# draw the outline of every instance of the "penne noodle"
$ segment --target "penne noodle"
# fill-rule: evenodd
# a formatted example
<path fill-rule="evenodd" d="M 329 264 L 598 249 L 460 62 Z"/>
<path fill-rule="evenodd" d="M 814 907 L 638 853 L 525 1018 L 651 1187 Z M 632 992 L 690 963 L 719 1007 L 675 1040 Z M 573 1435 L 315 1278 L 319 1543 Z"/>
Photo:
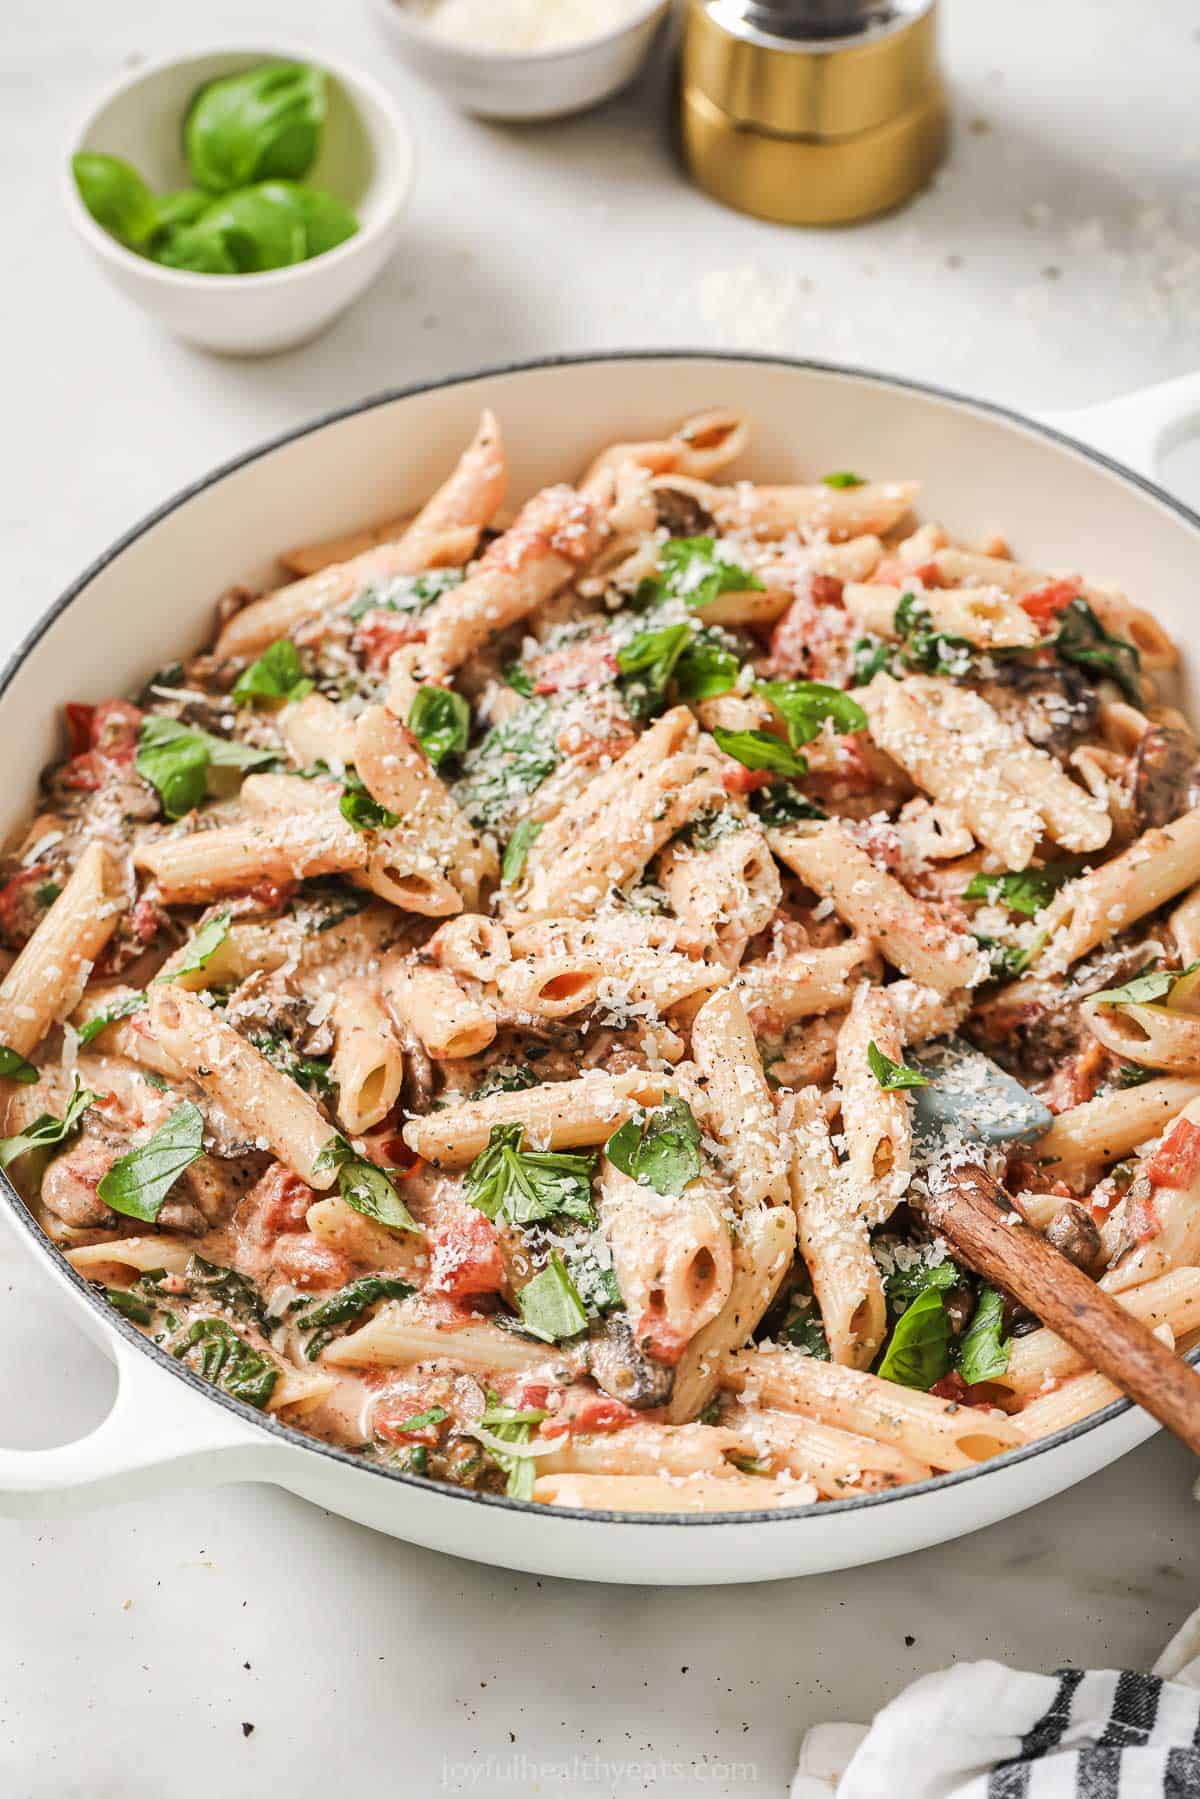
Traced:
<path fill-rule="evenodd" d="M 464 1167 L 486 1147 L 492 1129 L 501 1124 L 522 1123 L 531 1146 L 558 1150 L 589 1147 L 605 1142 L 640 1106 L 658 1106 L 669 1086 L 661 1077 L 637 1068 L 624 1074 L 608 1075 L 596 1069 L 571 1080 L 552 1082 L 517 1093 L 498 1093 L 481 1100 L 469 1101 L 409 1122 L 403 1129 L 404 1141 L 416 1154 L 436 1167 Z"/>
<path fill-rule="evenodd" d="M 113 855 L 98 841 L 84 849 L 64 888 L 55 898 L 0 983 L 0 1044 L 26 1058 L 56 1022 L 70 1014 L 80 1001 L 93 964 L 113 934 L 127 905 L 123 873 Z"/>

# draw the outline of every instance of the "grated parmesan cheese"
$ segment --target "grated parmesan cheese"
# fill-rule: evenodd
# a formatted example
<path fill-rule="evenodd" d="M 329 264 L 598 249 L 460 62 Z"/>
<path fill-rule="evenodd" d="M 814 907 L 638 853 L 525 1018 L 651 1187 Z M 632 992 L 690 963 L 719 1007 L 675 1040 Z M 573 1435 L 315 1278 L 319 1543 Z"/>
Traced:
<path fill-rule="evenodd" d="M 435 36 L 479 50 L 500 52 L 543 51 L 602 37 L 614 31 L 643 10 L 643 0 L 434 0 L 434 4 L 414 9 Z"/>

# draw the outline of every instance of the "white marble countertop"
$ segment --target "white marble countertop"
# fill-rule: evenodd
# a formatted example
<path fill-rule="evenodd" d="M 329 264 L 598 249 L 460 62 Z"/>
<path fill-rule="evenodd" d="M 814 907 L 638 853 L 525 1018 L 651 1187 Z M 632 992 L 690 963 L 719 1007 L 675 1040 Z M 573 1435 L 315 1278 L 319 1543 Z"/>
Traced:
<path fill-rule="evenodd" d="M 506 130 L 457 118 L 391 59 L 361 8 L 303 0 L 210 0 L 194 19 L 149 0 L 113 0 L 99 13 L 68 0 L 9 8 L 0 53 L 10 151 L 4 162 L 7 446 L 0 515 L 6 562 L 0 648 L 6 648 L 86 562 L 142 513 L 216 461 L 308 416 L 371 391 L 485 363 L 598 346 L 693 344 L 789 351 L 922 376 L 1032 408 L 1078 406 L 1192 367 L 1200 318 L 1200 193 L 1195 184 L 1200 29 L 1189 0 L 1159 0 L 1152 23 L 1135 0 L 951 0 L 945 40 L 959 124 L 951 161 L 934 189 L 903 214 L 851 232 L 790 233 L 721 211 L 689 188 L 670 157 L 662 66 L 616 103 L 574 123 Z M 823 1717 L 867 1717 L 903 1680 L 955 1657 L 998 1656 L 1045 1669 L 1067 1660 L 1145 1666 L 1197 1599 L 1189 1457 L 1161 1437 L 1078 1490 L 972 1539 L 876 1568 L 769 1587 L 683 1592 L 574 1586 L 490 1571 L 377 1537 L 265 1487 L 162 1499 L 72 1521 L 0 1523 L 0 1789 L 12 1799 L 155 1799 L 363 1788 L 393 1793 L 785 1794 L 802 1729 Z M 410 231 L 373 292 L 315 346 L 258 364 L 216 361 L 161 337 L 105 285 L 69 235 L 57 197 L 58 160 L 71 117 L 128 59 L 263 30 L 370 63 L 409 104 L 420 152 Z M 108 1366 L 46 1302 L 41 1278 L 0 1238 L 0 1440 L 67 1440 L 104 1413 Z"/>

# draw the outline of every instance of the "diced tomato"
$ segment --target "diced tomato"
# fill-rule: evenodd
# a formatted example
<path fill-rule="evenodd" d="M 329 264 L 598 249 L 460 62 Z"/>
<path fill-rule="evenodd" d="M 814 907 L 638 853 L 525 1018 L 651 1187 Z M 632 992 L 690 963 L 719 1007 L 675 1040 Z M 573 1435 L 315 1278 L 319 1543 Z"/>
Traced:
<path fill-rule="evenodd" d="M 421 1158 L 412 1151 L 398 1132 L 386 1126 L 363 1135 L 361 1139 L 367 1159 L 379 1167 L 407 1175 L 416 1171 L 421 1165 Z"/>
<path fill-rule="evenodd" d="M 131 762 L 135 756 L 143 715 L 137 706 L 125 700 L 115 699 L 102 703 L 93 710 L 91 722 L 91 747 L 107 760 L 121 764 Z"/>
<path fill-rule="evenodd" d="M 939 588 L 945 584 L 941 571 L 934 560 L 915 566 L 910 566 L 898 557 L 883 559 L 877 566 L 869 579 L 874 583 L 893 586 L 912 587 L 918 584 L 925 589 Z"/>
<path fill-rule="evenodd" d="M 637 1415 L 630 1407 L 604 1393 L 593 1393 L 582 1390 L 572 1390 L 567 1393 L 564 1405 L 542 1426 L 544 1435 L 564 1428 L 572 1434 L 591 1434 L 617 1431 L 635 1422 Z"/>
<path fill-rule="evenodd" d="M 957 1370 L 953 1370 L 933 1384 L 929 1391 L 932 1396 L 954 1404 L 982 1408 L 990 1407 L 994 1402 L 987 1397 L 985 1384 L 968 1385 Z"/>
<path fill-rule="evenodd" d="M 751 770 L 730 757 L 723 757 L 721 763 L 721 779 L 723 788 L 730 794 L 747 794 L 769 785 L 776 777 L 768 770 Z"/>
<path fill-rule="evenodd" d="M 282 910 L 298 889 L 298 883 L 293 881 L 278 881 L 265 879 L 251 886 L 247 891 L 249 898 L 263 908 L 273 911 Z"/>
<path fill-rule="evenodd" d="M 95 711 L 93 706 L 80 703 L 70 702 L 64 706 L 64 711 L 68 740 L 68 745 L 72 755 L 76 755 L 93 746 L 92 723 Z"/>
<path fill-rule="evenodd" d="M 682 1357 L 687 1341 L 675 1326 L 670 1325 L 659 1311 L 649 1309 L 643 1313 L 634 1326 L 635 1342 L 655 1360 L 668 1365 L 675 1365 Z"/>
<path fill-rule="evenodd" d="M 132 933 L 138 942 L 144 945 L 152 941 L 158 933 L 162 917 L 158 907 L 148 897 L 142 896 L 135 903 L 130 913 L 130 925 Z"/>
<path fill-rule="evenodd" d="M 1020 607 L 1046 632 L 1073 601 L 1079 597 L 1079 582 L 1070 580 L 1057 580 L 1024 594 L 1019 601 Z"/>
<path fill-rule="evenodd" d="M 281 1234 L 275 1241 L 271 1257 L 273 1269 L 292 1285 L 307 1289 L 335 1289 L 347 1283 L 352 1277 L 352 1266 L 347 1257 L 306 1230 Z"/>
<path fill-rule="evenodd" d="M 303 1227 L 308 1209 L 318 1197 L 317 1193 L 283 1164 L 275 1162 L 271 1166 L 239 1204 L 236 1219 L 241 1234 L 253 1247 L 268 1248 L 283 1234 Z"/>
<path fill-rule="evenodd" d="M 1178 1189 L 1190 1186 L 1200 1171 L 1200 1125 L 1184 1117 L 1177 1119 L 1143 1169 L 1153 1187 Z"/>
<path fill-rule="evenodd" d="M 104 786 L 108 772 L 108 766 L 103 758 L 95 751 L 86 751 L 73 757 L 63 765 L 59 778 L 64 786 L 74 791 L 97 792 Z"/>
<path fill-rule="evenodd" d="M 1094 1097 L 1109 1062 L 1108 1054 L 1101 1045 L 1093 1040 L 1085 1049 L 1065 1059 L 1040 1089 L 1039 1096 L 1054 1114 L 1058 1114 L 1088 1101 Z"/>
<path fill-rule="evenodd" d="M 617 673 L 617 664 L 606 635 L 600 635 L 551 652 L 540 661 L 534 692 L 538 695 L 608 683 Z"/>
<path fill-rule="evenodd" d="M 497 1232 L 488 1219 L 474 1208 L 463 1206 L 452 1218 L 432 1233 L 429 1245 L 431 1259 L 429 1288 L 455 1299 L 500 1291 L 505 1283 L 506 1268 Z"/>
<path fill-rule="evenodd" d="M 437 1445 L 446 1420 L 434 1421 L 412 1430 L 402 1428 L 412 1419 L 420 1417 L 446 1397 L 444 1378 L 439 1377 L 427 1386 L 418 1378 L 406 1380 L 400 1390 L 382 1395 L 376 1403 L 372 1413 L 373 1433 L 384 1442 L 400 1445 Z"/>
<path fill-rule="evenodd" d="M 367 612 L 359 622 L 354 644 L 356 652 L 363 657 L 367 668 L 377 672 L 385 671 L 392 655 L 402 646 L 422 640 L 424 629 L 415 615 L 397 614 L 384 609 Z"/>

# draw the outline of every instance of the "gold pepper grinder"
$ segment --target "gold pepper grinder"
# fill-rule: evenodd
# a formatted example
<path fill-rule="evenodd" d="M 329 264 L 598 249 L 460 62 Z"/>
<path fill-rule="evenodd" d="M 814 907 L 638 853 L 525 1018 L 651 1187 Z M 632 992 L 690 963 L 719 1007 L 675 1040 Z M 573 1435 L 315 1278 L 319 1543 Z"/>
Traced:
<path fill-rule="evenodd" d="M 901 205 L 929 180 L 942 157 L 946 132 L 946 101 L 937 55 L 936 0 L 688 0 L 682 52 L 681 144 L 688 170 L 701 187 L 729 207 L 789 224 L 828 225 L 853 222 Z"/>

